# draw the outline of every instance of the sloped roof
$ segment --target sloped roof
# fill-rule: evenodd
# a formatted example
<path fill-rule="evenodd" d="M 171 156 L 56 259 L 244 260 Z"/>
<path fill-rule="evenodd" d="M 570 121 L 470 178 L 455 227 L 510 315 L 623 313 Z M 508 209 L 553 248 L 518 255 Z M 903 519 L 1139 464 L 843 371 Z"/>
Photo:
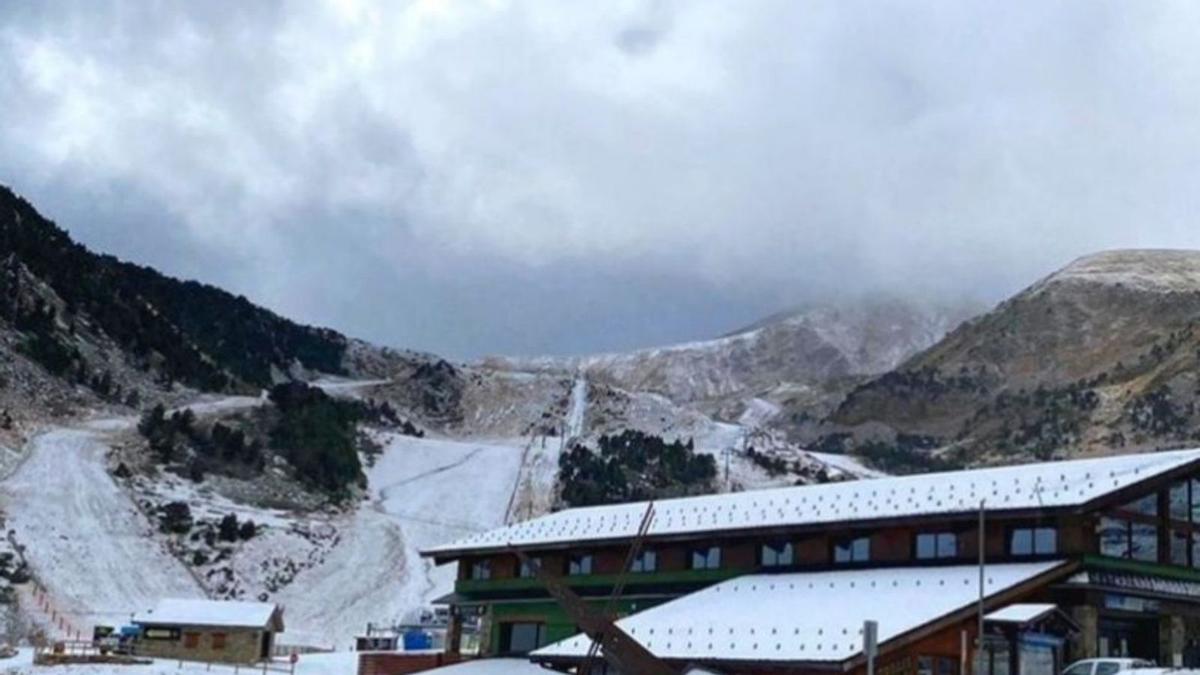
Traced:
<path fill-rule="evenodd" d="M 204 600 L 205 599 L 164 599 L 159 601 L 155 608 L 135 615 L 133 623 L 147 625 L 163 625 L 266 628 L 272 621 L 279 606 L 269 603 Z"/>
<path fill-rule="evenodd" d="M 1200 449 L 1118 456 L 904 476 L 663 500 L 656 502 L 656 515 L 649 529 L 649 537 L 668 535 L 765 527 L 792 526 L 923 515 L 943 515 L 974 512 L 985 499 L 989 510 L 1074 507 L 1169 471 L 1200 460 Z M 543 545 L 629 538 L 635 535 L 648 503 L 638 503 L 569 509 L 502 528 L 490 530 L 423 551 L 424 555 L 440 556 L 471 551 L 504 549 L 509 545 Z"/>
<path fill-rule="evenodd" d="M 1057 605 L 1045 603 L 1016 603 L 987 614 L 983 617 L 989 621 L 1007 623 L 1025 624 L 1057 609 Z"/>
<path fill-rule="evenodd" d="M 877 620 L 879 645 L 961 610 L 971 608 L 978 599 L 978 566 L 901 568 L 742 576 L 624 618 L 616 624 L 653 653 L 661 658 L 700 661 L 767 661 L 842 662 L 861 654 L 863 622 Z M 1062 561 L 995 565 L 987 567 L 985 595 L 990 598 L 1063 566 Z M 573 659 L 586 656 L 592 640 L 583 634 L 538 649 L 530 655 L 535 660 Z"/>

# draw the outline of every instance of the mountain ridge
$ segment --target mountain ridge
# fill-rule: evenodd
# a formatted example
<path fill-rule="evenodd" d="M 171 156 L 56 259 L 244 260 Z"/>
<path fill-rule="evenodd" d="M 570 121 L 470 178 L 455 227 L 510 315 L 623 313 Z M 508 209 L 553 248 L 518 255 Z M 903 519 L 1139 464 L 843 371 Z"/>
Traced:
<path fill-rule="evenodd" d="M 1078 258 L 968 322 L 896 368 L 852 390 L 826 421 L 826 435 L 850 433 L 863 443 L 883 445 L 899 452 L 951 453 L 966 461 L 1014 461 L 1030 458 L 1178 447 L 1200 440 L 1197 375 L 1200 364 L 1200 251 L 1136 249 L 1105 251 Z"/>

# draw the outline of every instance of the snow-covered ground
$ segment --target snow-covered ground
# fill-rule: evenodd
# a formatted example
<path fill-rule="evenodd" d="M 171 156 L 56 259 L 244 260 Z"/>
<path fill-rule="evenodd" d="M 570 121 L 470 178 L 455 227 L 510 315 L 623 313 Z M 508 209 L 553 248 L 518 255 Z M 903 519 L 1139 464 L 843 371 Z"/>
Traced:
<path fill-rule="evenodd" d="M 578 438 L 583 435 L 586 416 L 587 402 L 587 379 L 581 374 L 575 380 L 572 387 L 570 398 L 570 403 L 566 420 L 566 435 L 568 439 Z"/>
<path fill-rule="evenodd" d="M 66 615 L 69 627 L 88 632 L 97 623 L 111 624 L 128 618 L 131 613 L 151 606 L 161 597 L 203 597 L 202 591 L 186 567 L 177 561 L 155 537 L 155 528 L 106 471 L 105 457 L 108 449 L 102 433 L 89 428 L 59 428 L 39 434 L 30 441 L 27 457 L 0 488 L 9 527 L 23 547 L 33 573 L 49 589 L 49 600 L 56 612 Z"/>
<path fill-rule="evenodd" d="M 453 568 L 435 569 L 418 555 L 421 549 L 474 531 L 502 524 L 517 481 L 527 440 L 472 442 L 380 434 L 385 450 L 368 472 L 369 496 L 356 510 L 339 514 L 298 515 L 239 504 L 176 476 L 163 476 L 157 487 L 163 500 L 181 499 L 193 505 L 196 517 L 234 513 L 268 527 L 240 549 L 232 565 L 245 582 L 248 600 L 264 589 L 254 586 L 278 571 L 278 566 L 295 564 L 290 583 L 269 598 L 284 605 L 288 628 L 282 642 L 330 647 L 348 645 L 351 637 L 371 622 L 399 621 L 453 587 Z M 205 597 L 214 587 L 171 554 L 156 527 L 106 469 L 112 433 L 129 430 L 134 418 L 95 419 L 73 428 L 53 428 L 34 437 L 23 450 L 21 462 L 0 486 L 4 515 L 45 593 L 26 587 L 21 599 L 27 614 L 51 635 L 88 634 L 94 624 L 115 624 L 167 597 Z M 233 411 L 263 403 L 259 397 L 208 398 L 189 407 L 201 414 Z"/>
<path fill-rule="evenodd" d="M 0 672 L 9 675 L 33 675 L 46 672 L 65 673 L 72 675 L 194 675 L 214 673 L 233 673 L 232 667 L 215 665 L 210 669 L 204 664 L 159 660 L 150 665 L 83 665 L 50 668 L 32 665 L 32 650 L 25 649 L 12 659 L 0 660 Z M 357 672 L 358 654 L 354 652 L 339 652 L 335 653 L 302 655 L 299 659 L 295 669 L 295 675 L 347 675 Z M 286 668 L 286 664 L 281 662 L 277 667 Z M 243 668 L 243 672 L 255 672 L 251 669 Z"/>
<path fill-rule="evenodd" d="M 886 476 L 887 474 L 867 466 L 856 458 L 849 455 L 806 451 L 809 456 L 824 464 L 852 477 L 861 478 L 874 478 Z"/>
<path fill-rule="evenodd" d="M 453 589 L 454 566 L 436 567 L 418 555 L 421 549 L 502 524 L 521 464 L 522 450 L 519 444 L 466 442 L 388 434 L 384 453 L 368 471 L 370 501 L 351 514 L 332 520 L 340 539 L 320 566 L 299 572 L 294 582 L 272 598 L 284 606 L 288 630 L 280 640 L 285 643 L 343 647 L 370 622 L 380 623 L 403 620 L 406 615 Z"/>

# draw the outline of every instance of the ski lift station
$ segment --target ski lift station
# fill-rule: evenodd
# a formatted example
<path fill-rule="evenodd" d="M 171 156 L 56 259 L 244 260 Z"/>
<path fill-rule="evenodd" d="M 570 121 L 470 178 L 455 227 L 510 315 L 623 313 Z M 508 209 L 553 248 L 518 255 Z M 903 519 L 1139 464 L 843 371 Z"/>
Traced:
<path fill-rule="evenodd" d="M 562 671 L 578 666 L 596 649 L 566 606 L 556 601 L 544 575 L 552 575 L 590 607 L 612 609 L 618 629 L 676 673 L 693 667 L 719 673 L 853 673 L 891 675 L 1057 675 L 1066 663 L 1088 657 L 1123 656 L 1151 659 L 1165 666 L 1195 666 L 1187 636 L 1200 635 L 1200 449 L 927 474 L 666 500 L 653 503 L 653 517 L 645 525 L 646 503 L 571 509 L 480 534 L 422 552 L 437 562 L 458 564 L 455 591 L 440 600 L 452 608 L 447 650 L 458 651 L 457 629 L 467 617 L 480 619 L 484 656 L 519 656 Z M 598 659 L 590 672 L 605 672 Z"/>

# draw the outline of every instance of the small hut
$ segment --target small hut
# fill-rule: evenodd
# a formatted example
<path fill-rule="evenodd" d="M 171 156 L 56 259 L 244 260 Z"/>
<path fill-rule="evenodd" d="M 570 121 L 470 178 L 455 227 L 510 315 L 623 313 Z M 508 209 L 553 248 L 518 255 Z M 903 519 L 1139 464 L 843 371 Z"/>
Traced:
<path fill-rule="evenodd" d="M 136 649 L 139 655 L 205 662 L 252 663 L 271 658 L 276 634 L 284 631 L 281 607 L 271 603 L 222 601 L 187 599 L 164 599 L 153 609 L 134 616 L 133 621 L 141 630 Z"/>

